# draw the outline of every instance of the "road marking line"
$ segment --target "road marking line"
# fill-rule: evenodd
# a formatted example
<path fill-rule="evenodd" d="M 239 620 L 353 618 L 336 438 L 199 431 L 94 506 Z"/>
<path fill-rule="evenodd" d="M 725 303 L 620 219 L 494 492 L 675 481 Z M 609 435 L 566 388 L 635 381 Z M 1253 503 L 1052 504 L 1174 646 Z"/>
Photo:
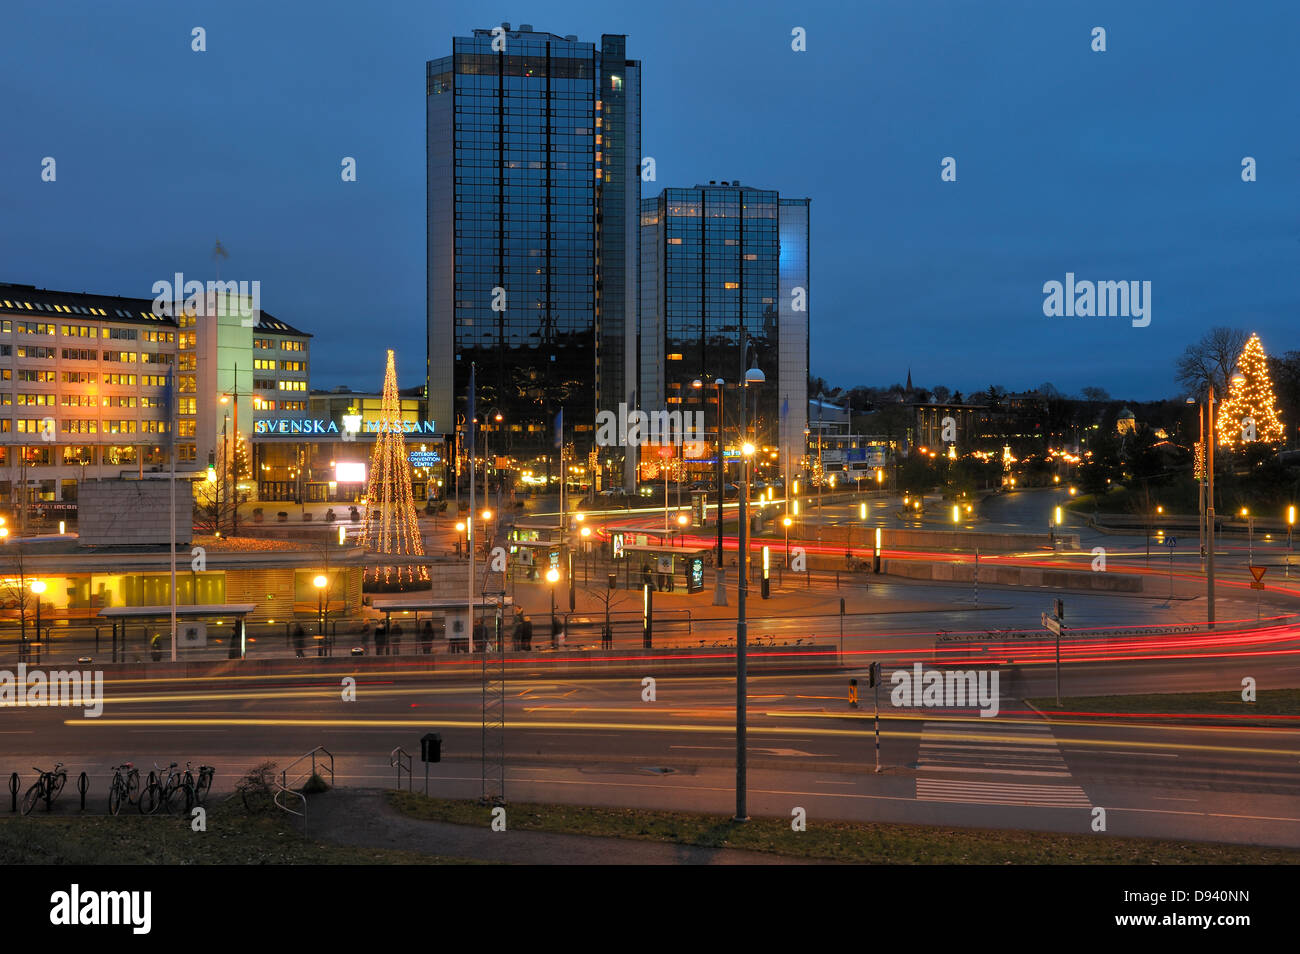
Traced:
<path fill-rule="evenodd" d="M 981 773 L 1020 776 L 1053 777 L 1070 778 L 1072 773 L 1031 770 L 1005 769 L 992 769 L 980 767 L 965 767 L 953 765 L 936 765 L 918 767 L 918 771 L 967 773 L 976 774 Z"/>

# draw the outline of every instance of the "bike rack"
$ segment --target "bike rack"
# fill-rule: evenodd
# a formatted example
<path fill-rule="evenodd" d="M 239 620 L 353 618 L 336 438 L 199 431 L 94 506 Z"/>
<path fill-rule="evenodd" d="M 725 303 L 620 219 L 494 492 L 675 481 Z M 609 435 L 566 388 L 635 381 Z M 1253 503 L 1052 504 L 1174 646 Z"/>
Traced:
<path fill-rule="evenodd" d="M 397 781 L 396 788 L 400 791 L 400 780 L 403 769 L 408 775 L 408 791 L 411 790 L 412 780 L 412 756 L 399 746 L 390 752 L 390 767 L 396 767 L 397 773 Z"/>

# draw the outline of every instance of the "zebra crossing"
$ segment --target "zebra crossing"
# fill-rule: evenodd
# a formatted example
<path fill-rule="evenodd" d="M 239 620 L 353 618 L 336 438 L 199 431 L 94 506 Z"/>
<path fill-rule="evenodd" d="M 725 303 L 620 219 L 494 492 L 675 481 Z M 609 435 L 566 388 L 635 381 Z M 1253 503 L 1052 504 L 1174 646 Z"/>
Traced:
<path fill-rule="evenodd" d="M 1074 781 L 1049 726 L 1044 723 L 993 723 L 982 721 L 934 721 L 923 723 L 917 762 L 916 796 L 917 800 L 1062 808 L 1091 808 L 1091 803 L 1082 788 Z"/>

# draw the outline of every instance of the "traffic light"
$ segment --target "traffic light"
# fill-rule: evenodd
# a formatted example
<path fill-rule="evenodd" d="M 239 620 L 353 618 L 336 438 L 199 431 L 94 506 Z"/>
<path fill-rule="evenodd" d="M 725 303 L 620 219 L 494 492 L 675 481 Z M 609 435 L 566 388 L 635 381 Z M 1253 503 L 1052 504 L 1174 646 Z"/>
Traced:
<path fill-rule="evenodd" d="M 1055 615 L 1058 620 L 1064 618 L 1064 604 L 1063 599 L 1057 598 L 1054 605 Z"/>
<path fill-rule="evenodd" d="M 612 590 L 616 589 L 617 573 L 611 571 L 608 575 L 608 588 Z"/>
<path fill-rule="evenodd" d="M 868 688 L 875 688 L 880 682 L 880 662 L 873 662 L 869 664 L 868 673 Z"/>
<path fill-rule="evenodd" d="M 215 464 L 215 453 L 210 451 L 207 469 L 207 481 L 210 483 L 216 483 L 217 478 Z"/>

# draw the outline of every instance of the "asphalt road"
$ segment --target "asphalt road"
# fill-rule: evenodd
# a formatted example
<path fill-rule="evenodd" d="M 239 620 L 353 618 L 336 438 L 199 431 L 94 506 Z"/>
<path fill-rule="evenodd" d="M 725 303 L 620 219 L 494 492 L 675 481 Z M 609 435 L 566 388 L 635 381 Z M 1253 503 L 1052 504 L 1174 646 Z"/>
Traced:
<path fill-rule="evenodd" d="M 1047 720 L 1021 699 L 1053 694 L 1054 670 L 1049 660 L 1000 665 L 999 715 L 982 719 L 972 708 L 897 708 L 889 703 L 890 664 L 882 693 L 881 774 L 875 773 L 871 693 L 865 689 L 858 711 L 847 704 L 847 674 L 750 676 L 750 812 L 781 817 L 802 806 L 810 817 L 1090 832 L 1095 807 L 1105 808 L 1108 833 L 1300 846 L 1300 744 L 1295 727 L 1192 725 L 1188 720 L 1119 718 L 1099 724 L 1064 715 Z M 91 807 L 101 804 L 109 766 L 128 758 L 143 767 L 190 760 L 218 766 L 217 791 L 228 790 L 236 774 L 266 757 L 284 764 L 320 744 L 331 750 L 340 784 L 377 785 L 394 778 L 388 754 L 398 744 L 415 753 L 424 731 L 441 732 L 447 759 L 431 768 L 432 791 L 466 797 L 480 792 L 481 688 L 476 682 L 427 675 L 377 674 L 359 679 L 355 701 L 344 701 L 339 681 L 321 677 L 109 685 L 103 717 L 89 720 L 73 709 L 15 708 L 0 712 L 0 773 L 19 771 L 28 785 L 32 767 L 63 760 L 70 772 L 92 775 Z M 512 800 L 730 811 L 734 808 L 734 680 L 723 676 L 657 678 L 655 700 L 646 702 L 641 678 L 510 680 L 507 690 L 507 795 Z M 1245 674 L 1263 687 L 1298 684 L 1300 647 L 1292 631 L 1272 634 L 1246 655 L 1220 645 L 1206 653 L 1170 646 L 1164 658 L 1073 661 L 1092 654 L 1077 651 L 1063 672 L 1066 694 L 1236 688 Z M 76 797 L 71 784 L 59 809 L 72 810 Z M 416 788 L 424 782 L 418 760 Z"/>

